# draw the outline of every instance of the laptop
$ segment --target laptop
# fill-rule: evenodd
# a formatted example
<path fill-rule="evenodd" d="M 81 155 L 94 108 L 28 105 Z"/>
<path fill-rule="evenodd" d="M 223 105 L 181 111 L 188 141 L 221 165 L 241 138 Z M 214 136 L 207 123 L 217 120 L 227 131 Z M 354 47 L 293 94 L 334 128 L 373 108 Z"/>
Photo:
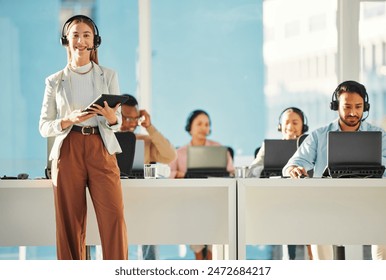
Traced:
<path fill-rule="evenodd" d="M 187 171 L 185 177 L 188 178 L 197 178 L 220 177 L 229 177 L 229 172 L 227 172 L 228 147 L 224 146 L 188 146 L 187 151 Z"/>
<path fill-rule="evenodd" d="M 134 155 L 136 144 L 136 137 L 134 133 L 130 132 L 115 132 L 115 135 L 119 143 L 122 150 L 122 153 L 116 154 L 117 161 L 120 171 L 121 178 L 129 178 L 130 174 L 131 174 L 133 165 Z"/>
<path fill-rule="evenodd" d="M 136 142 L 134 158 L 132 169 L 130 175 L 135 178 L 144 178 L 144 163 L 145 145 L 144 140 L 137 140 Z"/>
<path fill-rule="evenodd" d="M 297 144 L 297 140 L 269 139 L 265 139 L 264 142 L 265 149 L 264 164 L 264 168 L 261 173 L 260 178 L 282 177 L 282 170 L 294 153 L 296 152 L 298 143 Z"/>
<path fill-rule="evenodd" d="M 382 164 L 382 131 L 362 131 L 350 132 L 332 131 L 328 133 L 327 156 L 328 165 L 326 170 L 328 175 L 333 178 L 382 178 L 385 168 Z"/>

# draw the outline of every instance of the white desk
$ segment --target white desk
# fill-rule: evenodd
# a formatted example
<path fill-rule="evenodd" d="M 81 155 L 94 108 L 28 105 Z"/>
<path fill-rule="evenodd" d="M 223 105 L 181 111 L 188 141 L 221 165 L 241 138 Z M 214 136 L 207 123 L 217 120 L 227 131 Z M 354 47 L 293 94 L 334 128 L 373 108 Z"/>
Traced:
<path fill-rule="evenodd" d="M 238 179 L 236 200 L 236 179 L 158 179 L 156 180 L 122 180 L 125 205 L 125 214 L 130 244 L 229 244 L 229 259 L 245 259 L 245 245 L 250 244 L 332 244 L 345 245 L 386 244 L 386 179 L 302 179 L 298 180 L 284 179 Z M 55 227 L 53 197 L 51 182 L 47 180 L 0 180 L 0 246 L 32 246 L 55 245 Z M 87 245 L 100 244 L 93 207 L 89 207 Z"/>
<path fill-rule="evenodd" d="M 386 180 L 382 179 L 293 179 L 239 179 L 237 183 L 238 191 L 238 259 L 245 259 L 245 246 L 249 244 L 322 244 L 357 245 L 386 244 Z"/>
<path fill-rule="evenodd" d="M 132 180 L 122 180 L 125 208 L 125 215 L 128 232 L 128 239 L 130 244 L 229 244 L 229 259 L 236 259 L 236 179 L 180 179 Z M 0 180 L 0 246 L 32 246 L 55 245 L 55 219 L 52 187 L 50 180 Z M 88 207 L 87 245 L 100 244 L 99 236 L 93 207 Z M 90 200 L 88 197 L 88 205 L 92 205 Z"/>

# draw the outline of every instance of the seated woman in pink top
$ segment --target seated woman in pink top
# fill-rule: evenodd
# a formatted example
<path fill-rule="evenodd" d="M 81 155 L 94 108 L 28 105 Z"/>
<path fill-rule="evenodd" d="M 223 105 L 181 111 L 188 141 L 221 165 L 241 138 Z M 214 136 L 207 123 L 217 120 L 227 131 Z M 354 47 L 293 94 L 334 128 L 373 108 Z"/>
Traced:
<path fill-rule="evenodd" d="M 221 146 L 221 144 L 217 142 L 207 139 L 207 137 L 211 132 L 211 122 L 208 113 L 202 110 L 196 110 L 191 112 L 187 120 L 186 124 L 185 129 L 192 137 L 190 143 L 184 146 L 180 147 L 177 151 L 177 159 L 170 163 L 171 172 L 170 177 L 173 178 L 184 178 L 187 170 L 187 146 Z M 228 153 L 227 171 L 233 174 L 234 170 L 233 163 L 230 153 Z"/>
<path fill-rule="evenodd" d="M 177 159 L 170 163 L 171 173 L 170 178 L 184 178 L 187 170 L 187 146 L 221 146 L 221 144 L 217 142 L 207 139 L 207 137 L 211 131 L 211 125 L 210 118 L 207 112 L 200 110 L 195 110 L 189 115 L 185 129 L 191 136 L 191 140 L 189 144 L 181 147 L 177 151 Z M 196 259 L 205 259 L 209 260 L 212 259 L 212 245 L 190 245 L 191 249 L 194 251 Z M 233 174 L 234 170 L 232 158 L 228 151 L 228 156 L 227 171 Z"/>

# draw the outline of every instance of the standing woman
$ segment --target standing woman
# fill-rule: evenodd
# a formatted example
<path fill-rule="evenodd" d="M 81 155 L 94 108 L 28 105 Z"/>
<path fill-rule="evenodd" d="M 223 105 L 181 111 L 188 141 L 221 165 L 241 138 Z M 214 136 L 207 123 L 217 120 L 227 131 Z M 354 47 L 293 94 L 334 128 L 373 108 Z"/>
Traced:
<path fill-rule="evenodd" d="M 61 43 L 67 50 L 68 61 L 65 68 L 47 78 L 39 125 L 40 134 L 44 137 L 56 137 L 50 155 L 52 162 L 52 179 L 54 191 L 56 222 L 57 258 L 65 260 L 78 260 L 85 259 L 86 254 L 85 247 L 87 207 L 86 202 L 86 188 L 87 186 L 96 212 L 104 259 L 128 260 L 128 247 L 120 174 L 115 154 L 121 152 L 120 146 L 115 137 L 114 131 L 119 129 L 122 121 L 119 104 L 112 109 L 105 101 L 104 107 L 96 105 L 88 112 L 81 112 L 85 107 L 101 94 L 120 94 L 117 74 L 113 71 L 98 65 L 98 56 L 97 49 L 102 42 L 96 25 L 91 19 L 83 15 L 77 15 L 68 19 L 64 25 L 62 31 Z"/>

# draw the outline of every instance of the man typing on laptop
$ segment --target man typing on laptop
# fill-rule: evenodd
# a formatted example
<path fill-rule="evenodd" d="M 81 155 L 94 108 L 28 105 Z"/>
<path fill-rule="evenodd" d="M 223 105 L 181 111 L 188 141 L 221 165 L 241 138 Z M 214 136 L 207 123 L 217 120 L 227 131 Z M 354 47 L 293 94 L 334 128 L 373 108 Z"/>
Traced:
<path fill-rule="evenodd" d="M 322 177 L 324 171 L 327 166 L 327 149 L 328 133 L 331 131 L 382 131 L 382 165 L 386 165 L 386 135 L 383 129 L 365 122 L 364 111 L 368 114 L 370 107 L 368 100 L 368 95 L 364 86 L 358 82 L 352 81 L 345 81 L 337 87 L 332 96 L 332 100 L 330 104 L 330 109 L 338 112 L 339 118 L 331 123 L 312 132 L 304 141 L 297 151 L 291 158 L 283 169 L 283 175 L 293 178 L 299 178 L 307 175 L 308 170 L 314 170 L 314 177 Z M 330 260 L 334 259 L 332 246 L 328 245 L 312 245 L 312 252 L 314 259 L 325 259 Z M 386 246 L 372 245 L 372 255 L 373 259 L 386 259 Z"/>

